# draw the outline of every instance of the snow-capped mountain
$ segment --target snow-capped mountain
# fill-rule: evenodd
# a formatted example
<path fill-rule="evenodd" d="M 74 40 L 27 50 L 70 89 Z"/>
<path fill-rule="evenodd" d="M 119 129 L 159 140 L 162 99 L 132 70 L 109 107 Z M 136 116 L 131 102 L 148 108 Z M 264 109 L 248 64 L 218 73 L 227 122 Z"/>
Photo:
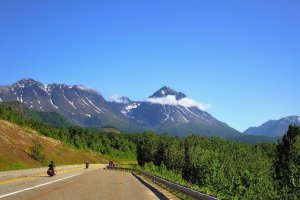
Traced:
<path fill-rule="evenodd" d="M 0 102 L 18 101 L 30 108 L 40 111 L 54 111 L 64 116 L 73 123 L 83 126 L 96 126 L 102 123 L 116 123 L 116 121 L 121 121 L 123 120 L 116 116 L 111 110 L 105 99 L 96 91 L 87 87 L 80 85 L 69 86 L 64 84 L 53 84 L 45 85 L 32 79 L 23 79 L 10 86 L 2 87 L 0 89 Z"/>
<path fill-rule="evenodd" d="M 282 118 L 278 120 L 270 120 L 258 127 L 251 127 L 247 129 L 244 133 L 246 134 L 253 135 L 275 136 L 282 136 L 287 132 L 289 125 L 295 125 L 300 126 L 300 116 L 287 116 L 289 117 Z"/>
<path fill-rule="evenodd" d="M 167 86 L 162 87 L 160 90 L 157 91 L 151 96 L 148 98 L 161 98 L 169 96 L 175 96 L 176 98 L 176 100 L 178 100 L 186 97 L 186 95 L 180 92 L 177 92 L 171 88 Z"/>
<path fill-rule="evenodd" d="M 177 92 L 169 87 L 164 86 L 144 101 L 139 102 L 129 101 L 125 103 L 118 100 L 112 103 L 114 108 L 119 107 L 115 111 L 123 114 L 124 117 L 132 124 L 136 124 L 142 127 L 148 127 L 151 129 L 161 132 L 167 132 L 182 136 L 190 132 L 201 134 L 225 136 L 226 135 L 237 135 L 240 133 L 227 125 L 219 121 L 206 112 L 199 109 L 207 105 L 201 105 L 188 98 L 183 92 Z"/>
<path fill-rule="evenodd" d="M 131 110 L 137 108 L 141 104 L 140 102 L 136 102 L 131 100 L 127 97 L 112 97 L 108 103 L 109 105 L 112 110 L 119 115 L 125 118 L 129 121 L 130 119 L 134 118 L 131 114 Z"/>
<path fill-rule="evenodd" d="M 73 123 L 78 125 L 90 127 L 111 125 L 121 129 L 141 131 L 148 130 L 154 130 L 182 136 L 191 132 L 197 134 L 214 135 L 224 137 L 230 137 L 241 134 L 233 129 L 226 124 L 217 120 L 205 111 L 210 105 L 201 104 L 194 101 L 181 92 L 177 92 L 169 87 L 164 86 L 144 101 L 133 101 L 126 97 L 115 97 L 107 101 L 96 91 L 85 86 L 79 85 L 70 86 L 63 84 L 50 84 L 46 85 L 32 79 L 23 79 L 10 86 L 4 86 L 0 87 L 0 102 L 18 101 L 30 108 L 35 110 L 48 112 L 53 111 L 59 113 Z"/>

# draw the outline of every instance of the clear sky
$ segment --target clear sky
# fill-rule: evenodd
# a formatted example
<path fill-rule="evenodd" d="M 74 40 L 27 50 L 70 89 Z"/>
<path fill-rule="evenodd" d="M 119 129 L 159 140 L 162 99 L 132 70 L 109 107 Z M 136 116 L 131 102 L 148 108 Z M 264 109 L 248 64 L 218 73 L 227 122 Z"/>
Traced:
<path fill-rule="evenodd" d="M 251 126 L 258 126 L 270 119 L 277 119 L 291 115 L 300 115 L 300 94 L 299 90 L 300 64 L 300 0 L 294 0 L 131 0 L 110 1 L 72 0 L 0 0 L 0 64 L 1 74 L 0 85 L 12 84 L 20 79 L 30 77 L 44 83 L 82 84 L 96 89 L 107 99 L 113 95 L 127 96 L 134 100 L 144 100 L 161 87 L 165 85 L 182 92 L 195 101 L 213 105 L 207 112 L 241 132 Z"/>

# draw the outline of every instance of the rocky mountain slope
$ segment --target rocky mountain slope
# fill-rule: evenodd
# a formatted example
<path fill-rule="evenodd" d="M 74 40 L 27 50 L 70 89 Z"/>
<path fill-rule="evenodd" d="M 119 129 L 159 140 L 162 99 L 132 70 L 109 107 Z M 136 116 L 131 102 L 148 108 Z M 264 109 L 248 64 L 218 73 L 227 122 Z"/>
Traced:
<path fill-rule="evenodd" d="M 295 125 L 293 124 L 300 126 L 300 116 L 290 116 L 277 120 L 270 120 L 258 127 L 251 127 L 244 131 L 245 134 L 257 135 L 270 136 L 282 136 L 287 132 L 289 125 Z"/>
<path fill-rule="evenodd" d="M 45 85 L 32 79 L 23 79 L 10 86 L 2 87 L 0 89 L 0 102 L 18 101 L 30 108 L 38 111 L 57 112 L 75 124 L 83 126 L 97 126 L 101 124 L 117 124 L 121 129 L 126 125 L 126 120 L 119 116 L 116 116 L 110 109 L 105 99 L 96 91 L 81 85 L 70 86 L 63 84 L 53 84 Z"/>

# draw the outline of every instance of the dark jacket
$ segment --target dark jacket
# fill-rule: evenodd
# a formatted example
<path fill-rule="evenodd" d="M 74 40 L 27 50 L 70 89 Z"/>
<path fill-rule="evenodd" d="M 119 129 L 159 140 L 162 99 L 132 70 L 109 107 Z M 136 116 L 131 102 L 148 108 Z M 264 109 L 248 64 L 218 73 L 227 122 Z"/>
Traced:
<path fill-rule="evenodd" d="M 49 170 L 54 170 L 55 166 L 54 163 L 50 163 L 49 166 Z"/>

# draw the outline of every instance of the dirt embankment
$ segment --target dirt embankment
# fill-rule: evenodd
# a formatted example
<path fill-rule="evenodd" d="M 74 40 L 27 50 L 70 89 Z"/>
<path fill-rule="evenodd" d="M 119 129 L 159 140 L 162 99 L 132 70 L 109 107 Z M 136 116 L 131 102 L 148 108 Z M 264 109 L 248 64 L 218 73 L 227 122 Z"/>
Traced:
<path fill-rule="evenodd" d="M 105 163 L 108 161 L 100 155 L 93 152 L 88 152 L 83 150 L 79 150 L 72 147 L 59 141 L 42 135 L 33 130 L 24 128 L 9 122 L 0 119 L 0 171 L 4 170 L 24 168 L 39 167 L 46 164 L 52 160 L 56 162 L 57 165 L 74 164 L 82 164 L 87 160 L 92 163 Z M 43 162 L 40 162 L 34 159 L 30 156 L 34 145 L 33 141 L 37 141 L 43 146 L 41 151 L 45 158 Z"/>

